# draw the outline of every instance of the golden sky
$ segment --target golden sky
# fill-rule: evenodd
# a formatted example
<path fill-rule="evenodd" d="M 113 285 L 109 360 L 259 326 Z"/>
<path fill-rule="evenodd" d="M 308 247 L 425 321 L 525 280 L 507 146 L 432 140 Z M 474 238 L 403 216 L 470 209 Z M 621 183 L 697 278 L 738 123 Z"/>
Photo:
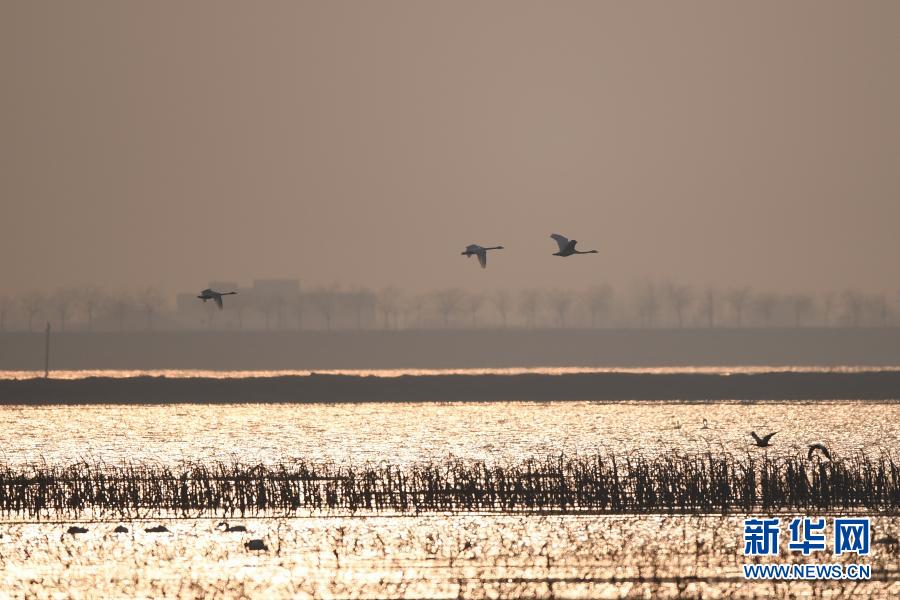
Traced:
<path fill-rule="evenodd" d="M 788 291 L 851 286 L 895 291 L 900 283 L 900 1 L 715 2 L 234 2 L 0 1 L 0 293 L 94 281 L 107 287 L 159 285 L 169 289 L 198 289 L 214 278 L 245 282 L 254 277 L 297 276 L 306 284 L 339 282 L 424 289 L 457 285 L 475 289 L 540 285 L 568 287 L 664 278 L 700 285 L 746 285 Z M 503 244 L 484 272 L 459 254 L 468 243 Z M 556 231 L 601 254 L 565 259 L 551 256 Z"/>

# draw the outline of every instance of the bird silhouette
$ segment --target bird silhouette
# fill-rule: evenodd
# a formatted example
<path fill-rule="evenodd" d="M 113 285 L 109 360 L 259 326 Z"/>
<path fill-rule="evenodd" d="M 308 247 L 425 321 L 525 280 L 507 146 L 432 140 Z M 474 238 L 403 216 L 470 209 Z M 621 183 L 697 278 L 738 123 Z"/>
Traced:
<path fill-rule="evenodd" d="M 267 551 L 268 547 L 262 539 L 252 539 L 244 544 L 248 550 L 257 551 Z"/>
<path fill-rule="evenodd" d="M 486 268 L 487 256 L 487 251 L 490 250 L 504 249 L 504 246 L 484 247 L 475 244 L 471 244 L 466 247 L 466 249 L 460 254 L 469 257 L 476 255 L 482 268 Z"/>
<path fill-rule="evenodd" d="M 751 432 L 752 437 L 754 438 L 755 442 L 758 447 L 766 447 L 770 446 L 770 439 L 779 432 L 773 432 L 768 434 L 761 438 L 755 432 Z"/>
<path fill-rule="evenodd" d="M 113 529 L 114 533 L 127 533 L 129 532 L 128 528 L 122 525 L 118 525 L 114 530 Z"/>
<path fill-rule="evenodd" d="M 812 460 L 813 457 L 816 450 L 821 451 L 824 456 L 829 460 L 832 460 L 830 453 L 826 446 L 820 443 L 814 443 L 809 446 L 808 455 L 808 460 Z"/>
<path fill-rule="evenodd" d="M 247 530 L 245 526 L 241 525 L 230 525 L 225 521 L 218 523 L 217 528 L 223 528 L 222 530 L 225 532 L 246 532 Z"/>
<path fill-rule="evenodd" d="M 165 526 L 161 525 L 157 525 L 157 526 L 146 528 L 145 531 L 149 533 L 166 533 L 171 532 Z"/>
<path fill-rule="evenodd" d="M 706 418 L 704 418 L 703 421 L 703 425 L 701 429 L 709 429 L 708 422 Z"/>
<path fill-rule="evenodd" d="M 563 236 L 558 234 L 552 234 L 549 236 L 557 242 L 559 249 L 558 253 L 552 253 L 555 256 L 567 257 L 576 254 L 583 254 L 598 253 L 597 250 L 580 251 L 575 249 L 577 242 L 576 240 L 570 240 Z"/>
<path fill-rule="evenodd" d="M 88 529 L 78 526 L 71 526 L 67 529 L 67 533 L 74 535 L 76 534 L 80 534 L 87 533 Z"/>
<path fill-rule="evenodd" d="M 197 298 L 201 299 L 204 303 L 208 300 L 214 300 L 220 311 L 223 309 L 223 295 L 233 295 L 238 293 L 234 291 L 226 292 L 218 292 L 208 288 L 201 291 Z"/>

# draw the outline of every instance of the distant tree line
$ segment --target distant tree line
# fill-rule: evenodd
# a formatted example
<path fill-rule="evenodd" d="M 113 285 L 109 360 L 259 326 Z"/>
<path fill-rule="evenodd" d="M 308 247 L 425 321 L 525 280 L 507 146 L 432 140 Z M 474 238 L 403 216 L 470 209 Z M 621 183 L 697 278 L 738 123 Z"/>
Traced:
<path fill-rule="evenodd" d="M 696 287 L 679 283 L 646 281 L 620 290 L 605 282 L 577 290 L 527 288 L 481 293 L 451 287 L 418 294 L 390 286 L 377 290 L 359 287 L 322 286 L 290 293 L 243 293 L 227 297 L 225 310 L 219 311 L 213 302 L 205 303 L 186 293 L 173 300 L 154 287 L 128 291 L 109 291 L 93 285 L 0 296 L 0 331 L 40 331 L 48 321 L 56 331 L 118 331 L 200 329 L 228 330 L 433 329 L 526 328 L 690 328 L 793 327 L 884 327 L 900 325 L 900 294 L 868 293 L 852 289 L 822 293 L 777 293 L 745 287 L 726 288 Z"/>

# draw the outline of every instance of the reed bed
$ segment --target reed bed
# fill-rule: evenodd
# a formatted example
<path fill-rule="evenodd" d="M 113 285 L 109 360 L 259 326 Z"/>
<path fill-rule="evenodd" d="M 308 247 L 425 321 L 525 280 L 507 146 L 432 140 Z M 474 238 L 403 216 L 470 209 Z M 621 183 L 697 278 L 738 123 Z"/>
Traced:
<path fill-rule="evenodd" d="M 516 463 L 498 464 L 456 459 L 400 466 L 383 463 L 348 465 L 295 461 L 271 465 L 223 464 L 188 464 L 177 467 L 149 464 L 108 465 L 101 463 L 79 462 L 64 466 L 40 465 L 21 467 L 0 464 L 0 513 L 8 518 L 95 517 L 136 517 L 162 513 L 189 518 L 204 515 L 243 516 L 321 512 L 555 512 L 603 512 L 617 514 L 664 513 L 746 513 L 762 511 L 825 511 L 858 510 L 887 514 L 900 513 L 900 467 L 888 453 L 873 457 L 861 453 L 832 461 L 797 457 L 742 456 L 708 453 L 654 457 L 602 455 L 529 458 Z"/>

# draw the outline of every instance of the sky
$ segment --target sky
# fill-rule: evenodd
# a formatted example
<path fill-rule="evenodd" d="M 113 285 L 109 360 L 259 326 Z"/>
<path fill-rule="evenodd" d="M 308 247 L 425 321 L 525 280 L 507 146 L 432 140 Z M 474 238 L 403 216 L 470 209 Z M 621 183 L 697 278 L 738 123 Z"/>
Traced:
<path fill-rule="evenodd" d="M 0 0 L 0 294 L 94 282 L 107 288 L 201 289 L 212 279 L 247 283 L 257 277 L 298 277 L 305 286 L 336 283 L 421 290 L 457 286 L 475 290 L 539 286 L 577 288 L 605 280 L 617 284 L 667 279 L 704 287 L 745 285 L 776 291 L 858 288 L 886 292 L 900 288 L 900 3 L 895 1 L 627 2 L 367 2 L 97 1 L 63 2 Z M 486 271 L 459 254 L 469 242 L 507 247 L 491 255 Z M 597 255 L 557 258 L 551 232 L 566 235 Z"/>

